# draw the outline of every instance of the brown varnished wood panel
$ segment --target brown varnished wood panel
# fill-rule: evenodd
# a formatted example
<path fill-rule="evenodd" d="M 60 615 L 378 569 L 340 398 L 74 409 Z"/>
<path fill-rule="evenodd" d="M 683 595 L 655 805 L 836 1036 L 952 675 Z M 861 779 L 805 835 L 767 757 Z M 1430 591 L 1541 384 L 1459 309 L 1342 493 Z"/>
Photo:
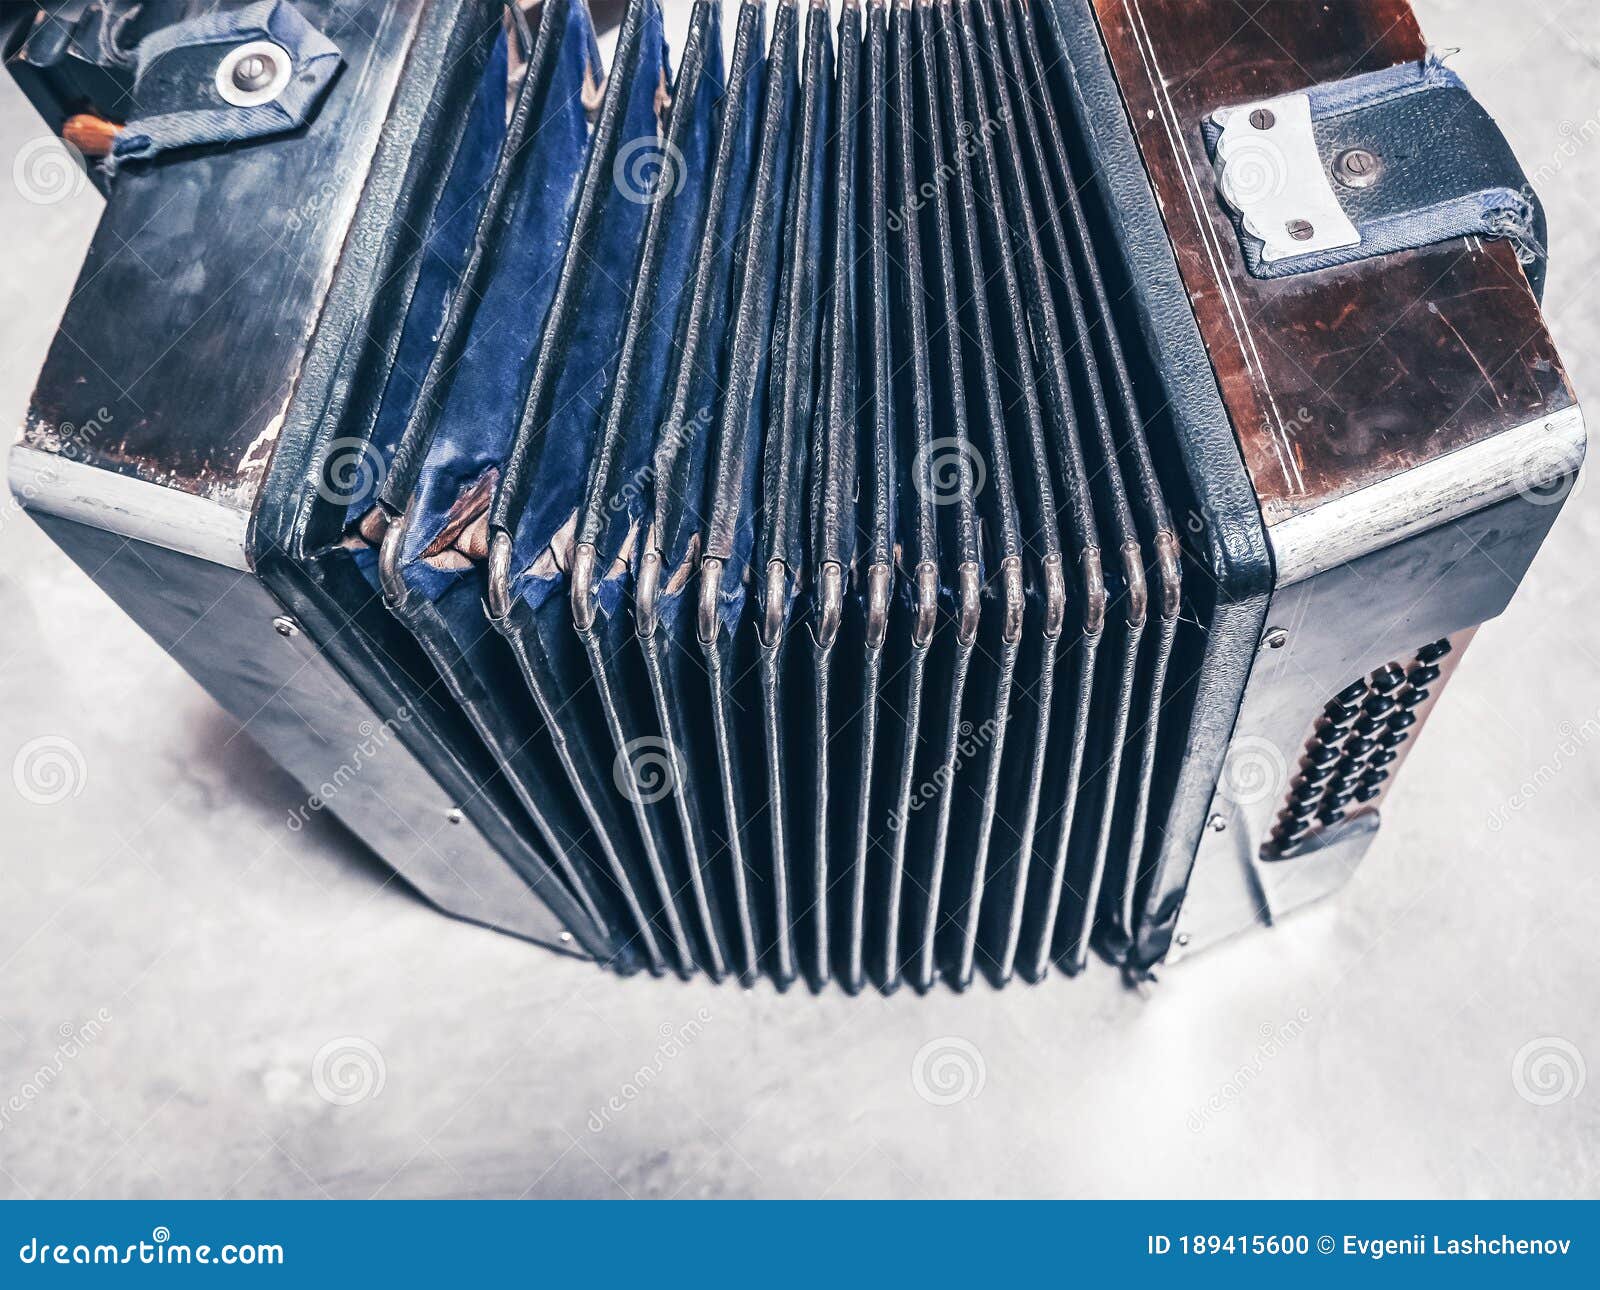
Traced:
<path fill-rule="evenodd" d="M 1094 0 L 1104 37 L 1227 406 L 1269 525 L 1510 428 L 1568 406 L 1574 401 L 1540 311 L 1509 247 L 1467 238 L 1297 278 L 1265 282 L 1248 275 L 1235 231 L 1222 206 L 1201 134 L 1201 120 L 1217 107 L 1280 94 L 1422 57 L 1427 46 L 1407 0 Z"/>

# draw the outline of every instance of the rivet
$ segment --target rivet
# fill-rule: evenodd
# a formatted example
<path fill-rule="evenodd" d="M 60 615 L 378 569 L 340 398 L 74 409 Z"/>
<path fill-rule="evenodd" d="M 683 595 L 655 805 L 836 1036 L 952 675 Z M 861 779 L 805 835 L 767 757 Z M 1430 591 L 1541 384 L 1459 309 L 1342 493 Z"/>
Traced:
<path fill-rule="evenodd" d="M 281 636 L 288 638 L 296 637 L 300 631 L 300 626 L 294 618 L 289 616 L 276 616 L 272 621 L 272 625 L 275 631 Z"/>
<path fill-rule="evenodd" d="M 1251 112 L 1249 119 L 1251 125 L 1258 130 L 1263 131 L 1271 130 L 1276 124 L 1276 116 L 1271 110 L 1264 108 L 1258 108 Z"/>
<path fill-rule="evenodd" d="M 1297 241 L 1306 241 L 1311 239 L 1315 234 L 1314 226 L 1309 222 L 1303 219 L 1297 219 L 1286 222 L 1286 230 L 1290 237 Z"/>
<path fill-rule="evenodd" d="M 564 931 L 559 934 L 559 941 L 564 944 L 569 944 L 573 943 L 574 939 L 573 935 L 569 931 Z"/>
<path fill-rule="evenodd" d="M 1207 821 L 1207 826 L 1211 831 L 1219 833 L 1225 831 L 1227 827 L 1227 823 L 1224 817 L 1220 814 L 1212 814 Z"/>
<path fill-rule="evenodd" d="M 462 822 L 464 817 L 460 808 L 451 808 L 447 813 L 446 818 L 449 823 L 453 825 L 458 825 Z"/>
<path fill-rule="evenodd" d="M 1354 189 L 1364 189 L 1371 186 L 1378 178 L 1382 169 L 1382 163 L 1375 154 L 1365 148 L 1353 148 L 1340 153 L 1335 160 L 1334 173 L 1341 184 Z"/>
<path fill-rule="evenodd" d="M 1283 648 L 1287 644 L 1289 632 L 1281 627 L 1269 627 L 1264 635 L 1263 642 L 1266 648 L 1276 650 Z"/>
<path fill-rule="evenodd" d="M 234 69 L 232 75 L 233 84 L 239 89 L 248 93 L 258 91 L 269 85 L 277 71 L 274 61 L 264 54 L 256 53 L 243 58 Z"/>
<path fill-rule="evenodd" d="M 1187 947 L 1190 943 L 1192 938 L 1188 933 L 1180 933 L 1176 938 L 1176 943 L 1179 948 Z"/>

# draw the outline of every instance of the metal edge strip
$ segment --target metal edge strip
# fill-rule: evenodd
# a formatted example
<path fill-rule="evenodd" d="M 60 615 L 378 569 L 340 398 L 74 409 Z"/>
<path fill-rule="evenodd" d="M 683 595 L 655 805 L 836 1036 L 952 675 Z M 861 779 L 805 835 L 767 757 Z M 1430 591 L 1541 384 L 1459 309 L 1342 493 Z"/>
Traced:
<path fill-rule="evenodd" d="M 46 513 L 244 572 L 250 568 L 245 552 L 249 514 L 203 497 L 158 485 L 17 443 L 9 452 L 8 473 L 11 492 L 24 509 Z"/>
<path fill-rule="evenodd" d="M 1520 494 L 1534 504 L 1558 504 L 1566 492 L 1551 486 L 1576 473 L 1583 463 L 1587 440 L 1583 412 L 1574 404 L 1556 413 L 1533 420 L 1268 527 L 1268 538 L 1275 561 L 1278 588 L 1288 587 L 1414 535 Z"/>

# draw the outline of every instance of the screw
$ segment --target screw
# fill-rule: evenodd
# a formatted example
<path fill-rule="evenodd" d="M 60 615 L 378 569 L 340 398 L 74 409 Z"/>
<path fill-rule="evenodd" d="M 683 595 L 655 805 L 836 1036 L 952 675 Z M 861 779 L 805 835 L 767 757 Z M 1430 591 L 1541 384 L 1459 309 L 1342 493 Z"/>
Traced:
<path fill-rule="evenodd" d="M 447 813 L 446 818 L 449 823 L 453 825 L 459 825 L 462 821 L 464 817 L 460 808 L 451 808 Z"/>
<path fill-rule="evenodd" d="M 1288 630 L 1281 627 L 1270 627 L 1264 635 L 1263 642 L 1268 649 L 1277 650 L 1283 648 L 1288 640 Z"/>
<path fill-rule="evenodd" d="M 1276 124 L 1276 116 L 1271 110 L 1264 108 L 1258 108 L 1251 112 L 1249 119 L 1251 125 L 1258 130 L 1263 131 L 1271 130 Z"/>
<path fill-rule="evenodd" d="M 1220 814 L 1212 814 L 1207 821 L 1207 826 L 1211 831 L 1219 833 L 1225 831 L 1227 827 L 1227 823 L 1224 817 Z"/>
<path fill-rule="evenodd" d="M 263 89 L 270 84 L 276 72 L 276 66 L 274 60 L 264 54 L 252 54 L 241 60 L 233 71 L 232 78 L 234 86 L 243 92 L 255 92 Z"/>
<path fill-rule="evenodd" d="M 1296 219 L 1287 222 L 1286 231 L 1294 240 L 1303 242 L 1311 239 L 1315 233 L 1314 225 L 1303 219 Z"/>
<path fill-rule="evenodd" d="M 1187 933 L 1180 933 L 1176 938 L 1176 943 L 1179 948 L 1187 947 L 1191 941 L 1191 936 Z"/>
<path fill-rule="evenodd" d="M 1364 148 L 1352 148 L 1341 153 L 1336 159 L 1334 169 L 1336 178 L 1347 187 L 1361 190 L 1370 186 L 1377 180 L 1382 168 L 1382 163 L 1374 153 Z"/>
<path fill-rule="evenodd" d="M 572 944 L 574 939 L 572 934 L 567 931 L 562 931 L 559 936 L 560 942 L 564 944 Z"/>
<path fill-rule="evenodd" d="M 294 618 L 287 616 L 277 616 L 272 621 L 273 628 L 281 637 L 292 638 L 298 635 L 300 631 L 299 625 Z"/>

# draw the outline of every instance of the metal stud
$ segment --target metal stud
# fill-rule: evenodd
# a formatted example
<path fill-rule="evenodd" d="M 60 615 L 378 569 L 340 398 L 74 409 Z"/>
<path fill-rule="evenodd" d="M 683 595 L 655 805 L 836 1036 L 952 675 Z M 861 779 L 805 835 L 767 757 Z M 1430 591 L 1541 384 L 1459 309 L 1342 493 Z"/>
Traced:
<path fill-rule="evenodd" d="M 1351 148 L 1339 154 L 1334 163 L 1334 173 L 1340 184 L 1353 189 L 1365 189 L 1375 183 L 1382 171 L 1382 162 L 1375 154 L 1365 148 Z"/>
<path fill-rule="evenodd" d="M 239 90 L 249 93 L 257 92 L 270 84 L 276 72 L 275 62 L 267 55 L 262 53 L 253 53 L 241 60 L 233 69 L 232 82 Z"/>
<path fill-rule="evenodd" d="M 1302 219 L 1295 219 L 1286 222 L 1286 230 L 1290 237 L 1297 241 L 1310 241 L 1315 235 L 1315 228 L 1309 221 Z"/>
<path fill-rule="evenodd" d="M 298 636 L 300 629 L 298 622 L 290 616 L 281 615 L 273 618 L 272 625 L 275 631 L 282 637 L 291 638 Z"/>
<path fill-rule="evenodd" d="M 1251 112 L 1249 119 L 1252 126 L 1258 130 L 1263 131 L 1271 130 L 1276 124 L 1275 114 L 1268 108 L 1258 108 Z"/>

